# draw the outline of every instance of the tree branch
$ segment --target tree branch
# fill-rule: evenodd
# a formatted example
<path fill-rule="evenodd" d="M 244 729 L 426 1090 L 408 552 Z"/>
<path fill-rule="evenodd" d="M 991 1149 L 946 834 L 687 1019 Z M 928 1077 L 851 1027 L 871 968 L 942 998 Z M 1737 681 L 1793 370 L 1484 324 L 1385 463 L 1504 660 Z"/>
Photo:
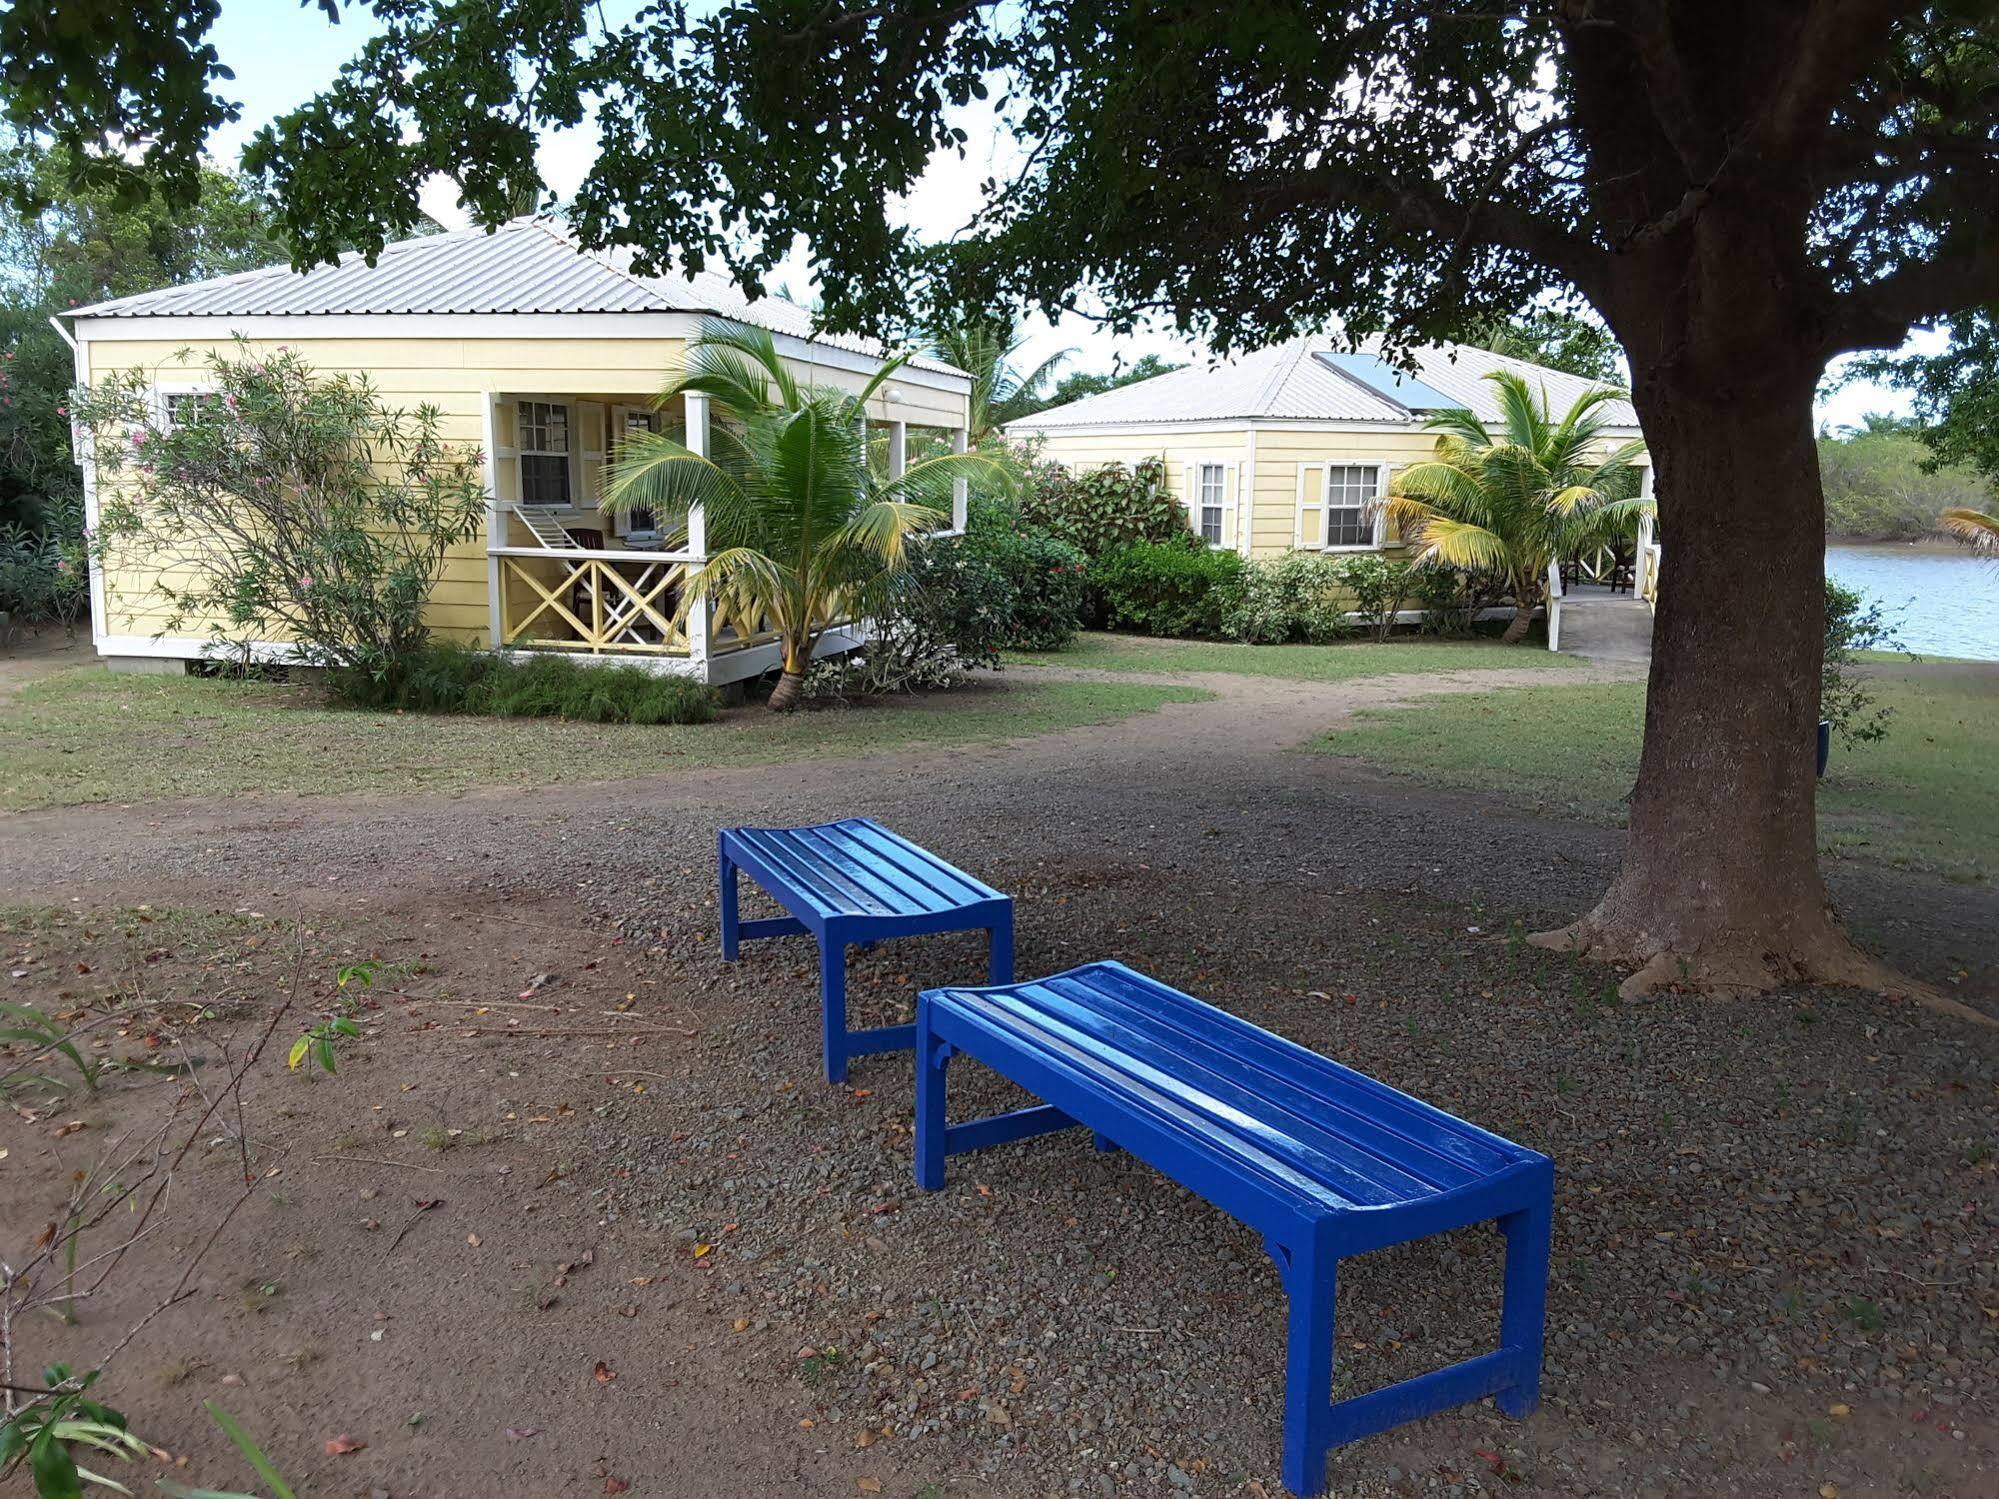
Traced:
<path fill-rule="evenodd" d="M 1831 353 L 1899 345 L 1910 327 L 1999 300 L 1999 237 L 1988 229 L 1948 240 L 1938 255 L 1908 265 L 1845 296 L 1830 333 Z"/>
<path fill-rule="evenodd" d="M 1820 0 L 1804 16 L 1789 63 L 1761 119 L 1763 130 L 1776 142 L 1793 143 L 1823 131 L 1836 102 L 1843 98 L 1871 59 L 1882 56 L 1887 51 L 1887 33 L 1901 16 L 1921 8 L 1915 0 Z"/>

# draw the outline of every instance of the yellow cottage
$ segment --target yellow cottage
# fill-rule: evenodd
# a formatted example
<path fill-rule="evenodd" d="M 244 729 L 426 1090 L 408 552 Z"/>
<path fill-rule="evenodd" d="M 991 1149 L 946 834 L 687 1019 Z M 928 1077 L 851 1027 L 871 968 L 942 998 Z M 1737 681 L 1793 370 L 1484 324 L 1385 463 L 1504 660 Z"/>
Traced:
<path fill-rule="evenodd" d="M 1295 549 L 1333 553 L 1396 550 L 1380 500 L 1396 469 L 1429 458 L 1436 437 L 1423 420 L 1439 409 L 1467 407 L 1491 424 L 1501 417 L 1488 372 L 1511 369 L 1545 392 L 1548 408 L 1558 416 L 1596 382 L 1466 345 L 1416 348 L 1412 373 L 1369 353 L 1346 351 L 1324 337 L 1307 336 L 1213 365 L 1197 364 L 1047 410 L 1008 424 L 1009 436 L 1038 442 L 1043 456 L 1075 471 L 1158 458 L 1193 527 L 1211 546 L 1265 558 Z M 1635 411 L 1621 399 L 1607 405 L 1605 437 L 1612 444 L 1641 436 Z M 1648 522 L 1640 540 L 1640 594 L 1646 593 L 1644 569 L 1658 560 Z M 1648 495 L 1652 481 L 1649 465 L 1643 475 Z"/>
<path fill-rule="evenodd" d="M 721 684 L 759 675 L 777 664 L 777 649 L 761 620 L 737 620 L 709 605 L 676 618 L 679 582 L 705 558 L 702 515 L 691 516 L 684 550 L 669 550 L 643 515 L 617 519 L 598 511 L 606 464 L 629 432 L 668 431 L 705 452 L 710 413 L 699 395 L 660 410 L 653 400 L 704 321 L 718 317 L 768 329 L 803 381 L 857 390 L 880 365 L 882 351 L 863 340 L 814 334 L 808 310 L 774 297 L 751 302 L 725 276 L 639 276 L 615 256 L 584 253 L 557 224 L 524 218 L 491 233 L 474 229 L 388 245 L 372 267 L 357 255 L 301 275 L 280 266 L 79 308 L 57 321 L 73 344 L 79 385 L 140 367 L 162 402 L 202 390 L 207 355 L 241 336 L 259 348 L 290 347 L 319 371 L 365 374 L 392 404 L 439 407 L 447 436 L 482 452 L 489 503 L 484 533 L 449 555 L 427 615 L 438 635 L 501 649 L 549 648 L 654 666 Z M 156 570 L 126 564 L 92 567 L 91 616 L 95 648 L 114 668 L 174 670 L 213 651 L 210 635 L 191 621 L 169 635 Z M 913 359 L 895 374 L 868 412 L 887 432 L 891 470 L 900 468 L 915 427 L 962 448 L 966 439 L 971 377 L 938 361 Z M 243 642 L 251 659 L 284 662 L 292 653 L 284 640 Z M 822 655 L 857 646 L 855 634 L 835 628 L 821 644 Z M 87 524 L 97 526 L 95 474 L 83 463 Z M 966 497 L 959 492 L 953 524 L 962 529 Z"/>

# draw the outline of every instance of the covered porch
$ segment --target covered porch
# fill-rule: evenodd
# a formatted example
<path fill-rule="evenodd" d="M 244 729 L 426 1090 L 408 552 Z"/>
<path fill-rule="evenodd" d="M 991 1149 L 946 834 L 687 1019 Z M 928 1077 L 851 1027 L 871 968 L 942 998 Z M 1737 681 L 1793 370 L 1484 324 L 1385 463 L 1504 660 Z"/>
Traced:
<path fill-rule="evenodd" d="M 609 469 L 632 434 L 648 432 L 671 436 L 698 453 L 708 453 L 711 417 L 707 397 L 687 393 L 663 405 L 648 395 L 595 392 L 494 393 L 487 402 L 485 420 L 489 507 L 486 544 L 490 647 L 505 652 L 556 651 L 692 675 L 715 685 L 744 680 L 774 669 L 781 659 L 775 632 L 761 614 L 720 599 L 686 605 L 685 585 L 709 557 L 705 518 L 697 506 L 681 529 L 643 512 L 615 516 L 602 508 Z M 879 469 L 893 478 L 924 453 L 966 450 L 970 433 L 892 382 L 882 394 L 887 418 L 868 422 Z M 864 640 L 864 621 L 835 620 L 817 647 L 821 657 L 853 649 Z M 968 497 L 962 482 L 953 489 L 952 532 L 964 530 Z"/>

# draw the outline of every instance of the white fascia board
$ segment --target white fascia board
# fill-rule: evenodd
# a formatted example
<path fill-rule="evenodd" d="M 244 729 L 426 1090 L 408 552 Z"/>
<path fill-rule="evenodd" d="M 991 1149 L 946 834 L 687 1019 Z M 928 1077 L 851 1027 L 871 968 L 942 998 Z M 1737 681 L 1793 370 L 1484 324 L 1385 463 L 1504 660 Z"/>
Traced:
<path fill-rule="evenodd" d="M 178 340 L 223 341 L 239 335 L 257 340 L 371 339 L 692 339 L 706 321 L 743 321 L 709 314 L 682 312 L 631 313 L 323 314 L 218 316 L 78 317 L 71 324 L 77 340 L 99 342 Z M 883 359 L 794 335 L 770 333 L 780 353 L 797 360 L 866 375 L 875 374 Z M 971 392 L 970 376 L 904 365 L 894 374 L 897 381 L 959 395 Z"/>

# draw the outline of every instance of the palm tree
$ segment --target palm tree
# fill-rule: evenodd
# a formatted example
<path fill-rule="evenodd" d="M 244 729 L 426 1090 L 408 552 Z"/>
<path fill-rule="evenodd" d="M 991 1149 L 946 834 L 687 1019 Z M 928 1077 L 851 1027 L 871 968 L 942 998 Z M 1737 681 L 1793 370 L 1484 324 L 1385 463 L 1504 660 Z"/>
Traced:
<path fill-rule="evenodd" d="M 1975 552 L 1999 553 L 1999 515 L 1962 507 L 1945 509 L 1939 516 L 1939 529 Z"/>
<path fill-rule="evenodd" d="M 935 356 L 973 376 L 969 418 L 971 444 L 981 445 L 1008 423 L 1049 405 L 1045 392 L 1048 381 L 1074 350 L 1060 350 L 1029 371 L 1018 370 L 1013 360 L 1026 341 L 1016 319 L 1006 316 L 970 314 L 951 324 L 933 326 L 930 333 Z"/>
<path fill-rule="evenodd" d="M 1439 432 L 1433 460 L 1404 469 L 1393 481 L 1386 508 L 1403 538 L 1418 548 L 1416 565 L 1453 567 L 1489 577 L 1504 585 L 1517 610 L 1502 639 L 1515 644 L 1526 634 L 1535 608 L 1544 601 L 1549 562 L 1581 549 L 1624 537 L 1653 503 L 1640 498 L 1636 460 L 1645 452 L 1642 442 L 1632 440 L 1597 458 L 1605 422 L 1600 407 L 1624 393 L 1601 387 L 1580 397 L 1558 422 L 1549 415 L 1544 391 L 1539 396 L 1517 372 L 1497 371 L 1486 376 L 1496 387 L 1502 416 L 1496 435 L 1469 409 L 1440 412 L 1425 423 Z"/>
<path fill-rule="evenodd" d="M 887 601 L 907 569 L 912 542 L 947 523 L 954 479 L 1005 476 L 981 454 L 945 454 L 914 463 L 895 479 L 876 474 L 866 459 L 866 403 L 905 361 L 887 361 L 856 394 L 801 385 L 764 330 L 711 322 L 687 348 L 685 369 L 658 397 L 662 406 L 685 393 L 707 396 L 719 418 L 710 429 L 711 457 L 696 454 L 680 442 L 660 434 L 634 434 L 612 470 L 603 504 L 612 513 L 646 509 L 682 527 L 693 505 L 703 506 L 709 556 L 684 587 L 680 612 L 709 597 L 726 602 L 738 619 L 768 618 L 782 649 L 782 677 L 768 704 L 781 712 L 798 704 L 805 672 L 826 629 L 834 620 L 867 618 Z"/>

